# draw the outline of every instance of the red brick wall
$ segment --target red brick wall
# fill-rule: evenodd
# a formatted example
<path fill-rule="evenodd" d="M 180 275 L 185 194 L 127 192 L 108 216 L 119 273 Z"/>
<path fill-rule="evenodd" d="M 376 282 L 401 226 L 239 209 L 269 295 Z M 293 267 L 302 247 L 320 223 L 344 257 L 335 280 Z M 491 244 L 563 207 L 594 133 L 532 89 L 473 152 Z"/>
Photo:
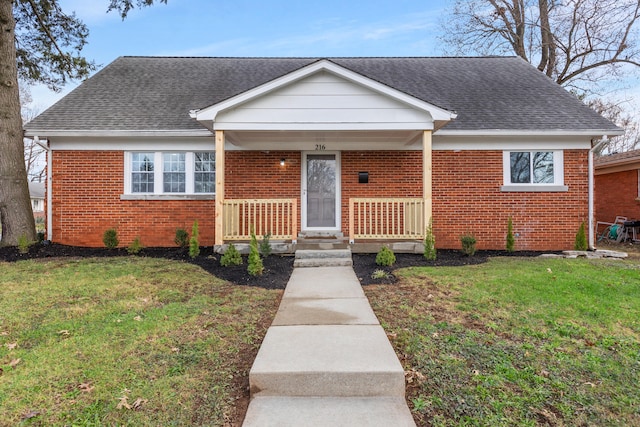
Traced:
<path fill-rule="evenodd" d="M 624 216 L 630 219 L 640 219 L 640 200 L 638 200 L 638 170 L 625 171 L 600 175 L 595 175 L 595 205 L 596 221 L 613 222 L 616 216 Z"/>
<path fill-rule="evenodd" d="M 212 245 L 214 236 L 214 200 L 146 201 L 142 200 L 126 201 L 119 199 L 124 190 L 124 154 L 120 151 L 54 151 L 53 156 L 52 180 L 53 200 L 53 242 L 79 246 L 102 247 L 102 236 L 105 230 L 112 227 L 117 230 L 121 246 L 127 246 L 138 236 L 144 246 L 174 246 L 175 228 L 185 228 L 190 234 L 193 221 L 198 219 L 201 245 Z"/>
<path fill-rule="evenodd" d="M 547 250 L 572 248 L 576 232 L 581 221 L 586 221 L 588 212 L 587 172 L 587 150 L 568 150 L 564 152 L 565 168 L 565 183 L 569 188 L 568 192 L 549 193 L 502 192 L 502 151 L 433 151 L 433 190 L 434 230 L 438 248 L 460 248 L 460 235 L 471 231 L 477 238 L 479 249 L 504 249 L 508 216 L 513 217 L 517 250 Z M 123 152 L 55 151 L 53 159 L 53 238 L 55 242 L 86 246 L 102 246 L 102 234 L 106 228 L 115 227 L 118 231 L 122 246 L 126 246 L 138 235 L 145 246 L 172 246 L 176 228 L 183 227 L 189 231 L 194 220 L 199 220 L 202 245 L 212 245 L 214 236 L 214 201 L 168 201 L 120 200 L 124 185 Z M 422 151 L 391 151 L 369 152 L 345 151 L 341 153 L 342 171 L 342 232 L 348 234 L 348 198 L 353 197 L 422 197 Z M 226 155 L 226 198 L 300 198 L 301 152 L 228 151 Z M 358 184 L 358 174 L 361 170 L 369 172 L 369 184 Z M 280 158 L 286 158 L 286 166 L 280 166 Z"/>
<path fill-rule="evenodd" d="M 295 152 L 271 151 L 267 152 L 257 151 L 227 151 L 225 159 L 226 165 L 225 182 L 226 180 L 225 198 L 299 198 L 301 190 L 301 152 Z M 280 167 L 280 161 L 285 158 L 285 165 Z"/>
<path fill-rule="evenodd" d="M 514 232 L 520 234 L 516 239 L 515 250 L 549 250 L 572 249 L 580 223 L 588 219 L 588 150 L 566 150 L 564 154 L 564 182 L 569 188 L 569 192 L 500 192 L 503 183 L 502 160 L 502 151 L 433 151 L 433 180 L 434 232 L 438 248 L 460 248 L 460 236 L 469 231 L 476 236 L 478 249 L 504 249 L 508 218 L 512 216 Z"/>

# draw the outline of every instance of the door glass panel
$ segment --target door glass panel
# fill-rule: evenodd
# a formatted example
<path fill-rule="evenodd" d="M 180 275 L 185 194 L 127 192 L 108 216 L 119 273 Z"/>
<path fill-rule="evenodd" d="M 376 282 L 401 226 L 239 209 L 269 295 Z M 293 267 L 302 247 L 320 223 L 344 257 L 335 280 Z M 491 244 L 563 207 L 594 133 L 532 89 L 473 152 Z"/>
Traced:
<path fill-rule="evenodd" d="M 318 227 L 336 227 L 336 159 L 335 155 L 307 155 L 307 226 L 311 228 Z"/>

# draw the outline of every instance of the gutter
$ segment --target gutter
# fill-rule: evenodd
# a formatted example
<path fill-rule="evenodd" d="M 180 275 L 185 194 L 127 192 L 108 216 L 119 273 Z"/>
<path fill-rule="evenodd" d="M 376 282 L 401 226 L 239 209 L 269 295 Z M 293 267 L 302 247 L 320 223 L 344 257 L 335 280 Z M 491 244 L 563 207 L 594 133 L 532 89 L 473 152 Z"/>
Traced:
<path fill-rule="evenodd" d="M 590 149 L 588 155 L 588 226 L 589 230 L 588 239 L 588 246 L 589 250 L 595 250 L 595 243 L 594 200 L 594 152 L 603 145 L 609 142 L 607 135 L 604 135 L 601 141 Z"/>
<path fill-rule="evenodd" d="M 49 146 L 49 142 L 45 139 L 43 143 L 38 136 L 34 134 L 33 138 L 34 142 L 44 149 L 47 153 L 47 182 L 46 189 L 47 207 L 46 211 L 47 215 L 47 236 L 46 240 L 52 241 L 52 152 Z"/>

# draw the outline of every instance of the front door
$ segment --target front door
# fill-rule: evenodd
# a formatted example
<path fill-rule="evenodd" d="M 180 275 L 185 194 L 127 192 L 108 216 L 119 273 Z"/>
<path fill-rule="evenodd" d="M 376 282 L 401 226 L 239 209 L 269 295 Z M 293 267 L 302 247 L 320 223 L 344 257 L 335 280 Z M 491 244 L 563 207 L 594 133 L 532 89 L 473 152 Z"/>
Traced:
<path fill-rule="evenodd" d="M 339 230 L 340 224 L 339 204 L 340 200 L 339 191 L 339 159 L 337 153 L 304 154 L 303 187 L 303 226 L 305 230 L 315 230 L 322 231 Z"/>

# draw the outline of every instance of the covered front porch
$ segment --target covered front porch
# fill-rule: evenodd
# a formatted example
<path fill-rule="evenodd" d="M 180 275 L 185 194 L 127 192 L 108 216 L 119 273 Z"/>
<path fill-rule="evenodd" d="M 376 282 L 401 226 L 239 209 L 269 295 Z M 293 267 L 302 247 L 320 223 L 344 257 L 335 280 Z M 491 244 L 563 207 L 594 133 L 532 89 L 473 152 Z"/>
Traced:
<path fill-rule="evenodd" d="M 215 105 L 192 112 L 192 117 L 214 132 L 216 173 L 215 196 L 215 246 L 219 248 L 228 243 L 248 241 L 253 231 L 258 236 L 270 235 L 271 240 L 295 245 L 301 240 L 319 240 L 340 239 L 350 245 L 374 241 L 421 241 L 432 214 L 432 133 L 456 117 L 453 113 L 418 99 L 325 60 L 322 60 Z"/>

